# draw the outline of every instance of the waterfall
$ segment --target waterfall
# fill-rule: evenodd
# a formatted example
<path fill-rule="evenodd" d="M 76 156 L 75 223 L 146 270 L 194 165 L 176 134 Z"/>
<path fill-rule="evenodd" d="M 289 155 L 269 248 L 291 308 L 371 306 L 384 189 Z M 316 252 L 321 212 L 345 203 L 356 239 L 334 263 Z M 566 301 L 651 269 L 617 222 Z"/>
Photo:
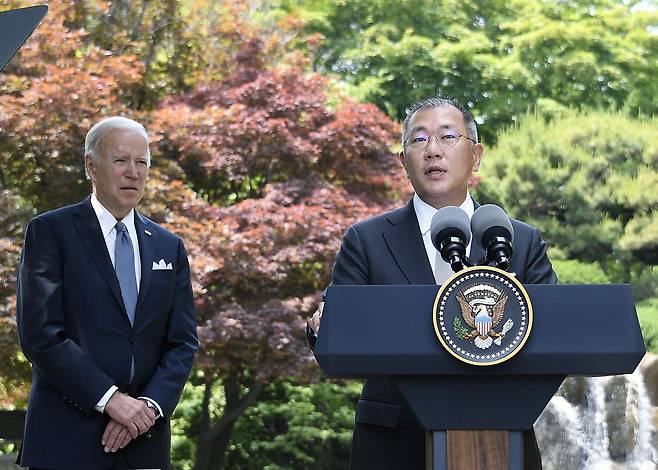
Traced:
<path fill-rule="evenodd" d="M 629 462 L 634 465 L 634 468 L 648 468 L 655 469 L 658 463 L 658 450 L 654 444 L 656 439 L 651 439 L 655 436 L 656 430 L 653 424 L 651 405 L 642 376 L 637 371 L 629 377 L 631 388 L 631 398 L 637 402 L 638 406 L 638 428 L 648 432 L 639 432 L 637 436 L 637 442 L 635 447 L 630 455 Z"/>
<path fill-rule="evenodd" d="M 568 378 L 534 425 L 542 455 L 544 470 L 658 470 L 658 452 L 656 448 L 656 432 L 652 415 L 653 411 L 640 371 L 636 370 L 633 374 L 609 377 L 589 378 Z"/>
<path fill-rule="evenodd" d="M 585 422 L 587 431 L 583 436 L 586 444 L 587 453 L 586 466 L 587 470 L 603 469 L 606 462 L 610 461 L 609 456 L 609 443 L 606 407 L 606 395 L 605 386 L 609 378 L 590 378 L 586 379 L 588 384 L 587 391 L 587 406 L 583 418 Z"/>

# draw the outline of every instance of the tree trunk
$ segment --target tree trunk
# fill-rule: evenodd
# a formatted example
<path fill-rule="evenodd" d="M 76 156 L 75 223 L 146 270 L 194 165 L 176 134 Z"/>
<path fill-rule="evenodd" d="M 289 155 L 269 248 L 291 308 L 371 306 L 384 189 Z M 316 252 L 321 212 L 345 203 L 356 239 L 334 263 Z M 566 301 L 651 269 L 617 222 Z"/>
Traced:
<path fill-rule="evenodd" d="M 226 426 L 217 436 L 212 446 L 212 455 L 210 467 L 210 470 L 220 470 L 224 467 L 226 455 L 226 451 L 231 439 L 233 431 L 236 421 L 233 421 Z"/>
<path fill-rule="evenodd" d="M 209 470 L 210 466 L 212 444 L 208 438 L 210 426 L 210 418 L 209 405 L 213 382 L 212 380 L 206 382 L 204 390 L 204 395 L 202 403 L 202 415 L 199 427 L 197 444 L 194 470 Z"/>
<path fill-rule="evenodd" d="M 131 30 L 130 37 L 134 42 L 139 38 L 139 34 L 141 29 L 144 16 L 148 6 L 151 0 L 143 0 L 142 5 L 134 23 Z"/>
<path fill-rule="evenodd" d="M 240 398 L 240 384 L 238 380 L 226 381 L 224 385 L 226 401 L 226 405 L 223 414 L 217 423 L 211 424 L 210 419 L 209 408 L 212 383 L 206 383 L 204 394 L 202 417 L 199 430 L 194 470 L 221 470 L 225 462 L 226 450 L 229 444 L 236 421 L 252 403 L 256 401 L 263 387 L 262 383 L 257 380 L 252 383 L 247 394 Z"/>

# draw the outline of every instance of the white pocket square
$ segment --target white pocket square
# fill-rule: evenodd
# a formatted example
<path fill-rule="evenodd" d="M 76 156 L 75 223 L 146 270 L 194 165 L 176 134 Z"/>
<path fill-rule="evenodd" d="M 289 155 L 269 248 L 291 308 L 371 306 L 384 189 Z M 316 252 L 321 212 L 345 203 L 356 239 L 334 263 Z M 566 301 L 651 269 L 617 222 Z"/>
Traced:
<path fill-rule="evenodd" d="M 161 259 L 157 264 L 154 260 L 152 267 L 152 270 L 172 270 L 172 264 L 170 263 L 165 263 L 164 259 Z"/>

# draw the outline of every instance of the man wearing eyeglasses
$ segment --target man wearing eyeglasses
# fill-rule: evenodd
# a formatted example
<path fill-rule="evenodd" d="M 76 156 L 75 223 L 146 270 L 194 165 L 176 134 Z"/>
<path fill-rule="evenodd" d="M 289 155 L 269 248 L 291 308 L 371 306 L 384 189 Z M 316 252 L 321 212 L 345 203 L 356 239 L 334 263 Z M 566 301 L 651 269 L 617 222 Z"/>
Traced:
<path fill-rule="evenodd" d="M 399 158 L 415 191 L 414 197 L 403 207 L 351 226 L 345 234 L 332 271 L 332 285 L 442 284 L 452 273 L 450 266 L 441 257 L 430 240 L 431 219 L 440 208 L 451 205 L 460 207 L 471 217 L 478 205 L 468 193 L 468 182 L 471 175 L 479 170 L 484 148 L 478 139 L 476 123 L 468 110 L 451 100 L 436 97 L 417 102 L 409 108 L 403 126 L 402 149 Z M 350 466 L 352 470 L 371 469 L 412 470 L 425 468 L 425 433 L 415 420 L 391 382 L 385 379 L 368 379 L 365 384 L 356 411 Z M 514 272 L 521 283 L 556 283 L 557 279 L 546 253 L 547 247 L 537 229 L 518 221 L 512 220 L 515 235 L 509 271 Z M 541 460 L 533 430 L 524 432 L 524 469 L 541 469 Z M 322 313 L 322 304 L 308 324 L 309 341 L 313 346 Z M 467 248 L 467 255 L 478 260 L 485 251 L 474 239 Z"/>

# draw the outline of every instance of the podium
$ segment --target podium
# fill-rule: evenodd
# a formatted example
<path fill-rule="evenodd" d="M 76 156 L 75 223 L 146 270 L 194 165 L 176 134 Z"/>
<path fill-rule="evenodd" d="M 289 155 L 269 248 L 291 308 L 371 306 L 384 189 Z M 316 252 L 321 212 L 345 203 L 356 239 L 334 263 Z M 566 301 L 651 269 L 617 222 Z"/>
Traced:
<path fill-rule="evenodd" d="M 600 376 L 632 373 L 646 353 L 630 288 L 626 285 L 525 285 L 534 308 L 534 324 L 529 338 L 519 353 L 505 362 L 489 366 L 477 366 L 461 362 L 446 351 L 438 341 L 433 327 L 432 310 L 439 286 L 410 285 L 409 286 L 331 286 L 327 289 L 321 326 L 314 354 L 323 371 L 331 377 L 356 378 L 386 377 L 395 384 L 415 418 L 428 433 L 428 469 L 459 469 L 455 461 L 472 458 L 454 452 L 477 452 L 478 448 L 458 443 L 465 436 L 480 442 L 491 440 L 492 452 L 507 456 L 508 465 L 486 467 L 515 470 L 523 468 L 521 430 L 530 429 L 566 376 Z M 467 430 L 488 433 L 463 433 Z"/>

